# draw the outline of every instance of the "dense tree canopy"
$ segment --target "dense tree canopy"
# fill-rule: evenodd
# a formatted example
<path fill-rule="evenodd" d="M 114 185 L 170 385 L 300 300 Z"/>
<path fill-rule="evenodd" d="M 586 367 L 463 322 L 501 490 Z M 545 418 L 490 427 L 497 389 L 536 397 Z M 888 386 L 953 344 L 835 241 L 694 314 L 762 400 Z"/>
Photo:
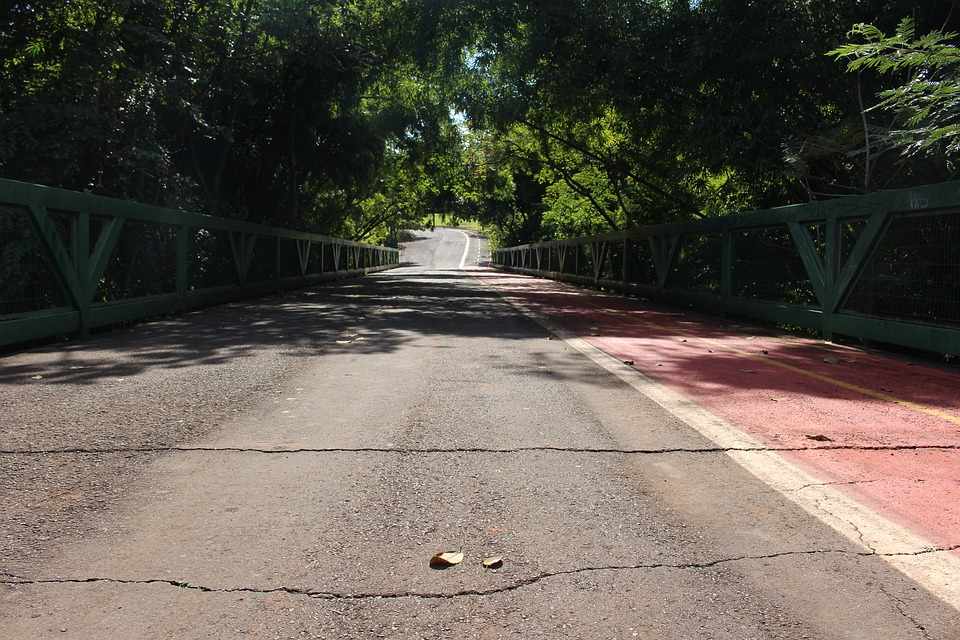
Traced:
<path fill-rule="evenodd" d="M 448 212 L 488 223 L 503 242 L 571 235 L 940 180 L 953 176 L 957 149 L 956 24 L 952 0 L 549 0 L 542 2 L 511 0 L 39 0 L 4 3 L 0 20 L 0 176 L 376 240 L 430 212 Z"/>

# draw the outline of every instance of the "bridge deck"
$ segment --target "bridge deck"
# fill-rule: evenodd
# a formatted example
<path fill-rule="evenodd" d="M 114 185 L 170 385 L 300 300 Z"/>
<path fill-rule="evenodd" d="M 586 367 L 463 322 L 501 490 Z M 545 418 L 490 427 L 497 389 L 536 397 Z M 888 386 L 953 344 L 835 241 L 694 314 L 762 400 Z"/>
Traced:
<path fill-rule="evenodd" d="M 370 638 L 644 637 L 649 638 L 953 638 L 956 634 L 956 553 L 939 550 L 956 543 L 956 502 L 954 375 L 921 364 L 905 369 L 924 379 L 883 389 L 902 364 L 890 358 L 801 341 L 748 335 L 725 326 L 571 288 L 473 267 L 482 243 L 442 228 L 407 247 L 404 258 L 415 266 L 245 304 L 235 304 L 0 359 L 0 634 L 15 638 Z M 465 563 L 441 572 L 427 566 L 433 552 L 463 549 Z M 912 483 L 936 488 L 944 499 L 921 509 Z M 873 450 L 869 445 L 944 445 L 943 449 Z M 503 555 L 502 569 L 484 570 L 480 558 Z"/>

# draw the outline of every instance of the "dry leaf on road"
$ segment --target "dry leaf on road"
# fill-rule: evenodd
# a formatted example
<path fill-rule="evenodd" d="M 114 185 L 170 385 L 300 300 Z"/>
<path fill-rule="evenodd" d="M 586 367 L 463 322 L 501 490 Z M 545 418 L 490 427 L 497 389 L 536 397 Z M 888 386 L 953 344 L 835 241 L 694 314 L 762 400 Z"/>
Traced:
<path fill-rule="evenodd" d="M 482 560 L 482 564 L 484 568 L 491 569 L 496 569 L 502 567 L 503 563 L 503 558 L 500 556 L 492 556 Z"/>
<path fill-rule="evenodd" d="M 431 568 L 438 569 L 445 569 L 463 562 L 464 556 L 462 552 L 441 552 L 432 556 L 429 563 Z"/>

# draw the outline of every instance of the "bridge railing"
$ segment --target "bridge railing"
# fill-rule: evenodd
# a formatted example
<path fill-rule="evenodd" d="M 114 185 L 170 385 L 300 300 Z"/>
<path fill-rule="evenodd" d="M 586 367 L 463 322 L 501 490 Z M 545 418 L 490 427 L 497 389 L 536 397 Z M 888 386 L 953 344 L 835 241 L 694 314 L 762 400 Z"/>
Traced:
<path fill-rule="evenodd" d="M 492 257 L 495 267 L 560 280 L 623 291 L 711 311 L 817 330 L 828 338 L 838 334 L 948 354 L 960 354 L 960 181 L 906 190 L 884 192 L 681 223 L 648 226 L 605 235 L 536 243 L 494 250 Z"/>
<path fill-rule="evenodd" d="M 97 327 L 308 285 L 322 280 L 353 276 L 395 267 L 399 262 L 399 250 L 309 233 L 141 204 L 133 202 L 0 179 L 0 346 L 48 337 L 80 333 Z"/>

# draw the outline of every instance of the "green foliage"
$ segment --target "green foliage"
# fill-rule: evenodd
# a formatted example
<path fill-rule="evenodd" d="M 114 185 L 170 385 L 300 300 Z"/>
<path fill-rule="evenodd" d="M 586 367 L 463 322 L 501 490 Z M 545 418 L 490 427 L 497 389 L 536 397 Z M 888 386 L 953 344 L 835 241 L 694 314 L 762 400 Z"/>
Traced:
<path fill-rule="evenodd" d="M 0 176 L 379 241 L 394 240 L 398 229 L 434 212 L 479 221 L 503 244 L 718 215 L 740 210 L 944 179 L 952 172 L 936 155 L 954 152 L 958 141 L 955 35 L 943 31 L 951 0 L 883 0 L 782 2 L 777 0 L 595 0 L 527 2 L 518 0 L 42 0 L 4 4 L 0 17 Z M 916 27 L 906 23 L 890 37 L 890 17 L 914 14 Z M 861 108 L 861 97 L 881 91 L 881 103 L 869 112 Z M 850 61 L 856 77 L 843 73 L 825 51 Z M 856 29 L 857 44 L 843 44 L 850 24 L 876 24 Z M 892 150 L 903 147 L 913 154 L 908 166 Z M 883 85 L 886 76 L 907 80 L 896 88 Z"/>
<path fill-rule="evenodd" d="M 883 16 L 912 11 L 928 23 L 945 18 L 950 2 L 937 0 L 920 11 L 912 0 L 865 0 L 855 3 L 816 0 L 794 3 L 766 1 L 704 0 L 699 3 L 595 0 L 532 3 L 495 0 L 468 3 L 424 3 L 423 13 L 433 24 L 431 45 L 450 68 L 456 103 L 477 135 L 466 138 L 489 168 L 474 180 L 475 207 L 506 241 L 522 241 L 724 214 L 739 210 L 855 193 L 878 186 L 899 186 L 944 178 L 942 170 L 926 162 L 906 168 L 874 146 L 866 154 L 858 95 L 881 88 L 877 81 L 852 82 L 822 54 L 841 44 L 849 25 L 871 19 L 886 27 Z M 452 51 L 462 52 L 459 65 Z"/>
<path fill-rule="evenodd" d="M 68 2 L 7 3 L 0 13 L 0 174 L 7 177 L 227 215 L 327 231 L 348 228 L 383 182 L 388 144 L 416 147 L 423 131 L 449 119 L 446 101 L 429 92 L 411 64 L 410 44 L 398 38 L 398 7 L 392 2 L 315 0 L 72 0 Z"/>
<path fill-rule="evenodd" d="M 895 115 L 900 126 L 890 132 L 891 139 L 909 156 L 929 155 L 940 153 L 955 157 L 960 151 L 960 38 L 958 33 L 935 30 L 918 37 L 914 18 L 904 18 L 892 35 L 886 35 L 882 30 L 871 24 L 858 24 L 850 32 L 851 39 L 864 41 L 848 43 L 829 52 L 835 58 L 847 61 L 847 70 L 854 73 L 868 70 L 905 79 L 904 84 L 879 92 L 880 101 L 870 111 L 885 111 Z"/>

